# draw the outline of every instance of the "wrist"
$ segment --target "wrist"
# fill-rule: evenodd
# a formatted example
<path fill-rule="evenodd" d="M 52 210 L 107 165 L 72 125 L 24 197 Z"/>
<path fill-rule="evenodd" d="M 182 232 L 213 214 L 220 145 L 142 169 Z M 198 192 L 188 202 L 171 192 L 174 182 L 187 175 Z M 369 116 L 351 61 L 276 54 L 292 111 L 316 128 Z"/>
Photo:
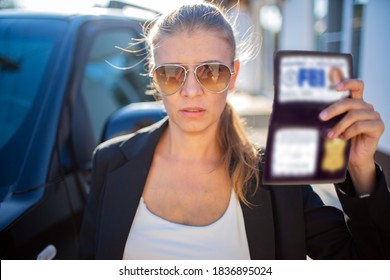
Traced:
<path fill-rule="evenodd" d="M 375 163 L 373 159 L 362 164 L 358 165 L 349 164 L 348 168 L 352 181 L 354 185 L 356 194 L 361 197 L 364 197 L 371 194 L 375 190 L 376 176 L 376 172 Z"/>

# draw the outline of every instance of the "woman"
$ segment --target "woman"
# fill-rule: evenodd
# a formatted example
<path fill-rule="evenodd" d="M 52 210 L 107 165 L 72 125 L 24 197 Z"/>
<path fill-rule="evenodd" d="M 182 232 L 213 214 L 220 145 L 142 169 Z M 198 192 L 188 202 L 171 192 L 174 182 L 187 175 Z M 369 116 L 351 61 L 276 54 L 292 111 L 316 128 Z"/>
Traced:
<path fill-rule="evenodd" d="M 383 175 L 372 158 L 384 126 L 379 115 L 362 99 L 363 85 L 360 81 L 351 80 L 338 85 L 338 90 L 351 90 L 352 98 L 338 102 L 325 109 L 319 117 L 325 121 L 345 112 L 349 113 L 328 133 L 330 138 L 353 139 L 347 180 L 337 186 L 338 194 L 349 220 L 349 229 L 344 220 L 343 212 L 331 207 L 326 207 L 309 186 L 265 186 L 261 184 L 261 168 L 262 153 L 249 142 L 237 116 L 226 100 L 227 92 L 233 88 L 241 65 L 236 57 L 236 47 L 232 28 L 222 11 L 212 4 L 186 5 L 160 18 L 148 33 L 147 41 L 150 49 L 150 74 L 166 108 L 168 118 L 136 133 L 111 140 L 99 146 L 95 152 L 93 162 L 92 189 L 86 209 L 81 235 L 81 257 L 105 259 L 304 259 L 308 255 L 312 258 L 388 258 L 390 253 L 389 237 L 390 197 Z"/>

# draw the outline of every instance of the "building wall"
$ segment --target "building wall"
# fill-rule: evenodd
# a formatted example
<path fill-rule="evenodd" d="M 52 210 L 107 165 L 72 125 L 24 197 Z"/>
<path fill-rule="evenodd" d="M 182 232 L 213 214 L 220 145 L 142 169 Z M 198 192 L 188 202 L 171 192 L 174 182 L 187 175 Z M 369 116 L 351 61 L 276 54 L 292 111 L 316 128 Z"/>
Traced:
<path fill-rule="evenodd" d="M 314 22 L 313 17 L 313 0 L 290 0 L 288 1 L 284 1 L 282 6 L 283 22 L 280 38 L 279 49 L 284 50 L 314 50 L 314 39 L 313 26 Z"/>
<path fill-rule="evenodd" d="M 390 90 L 386 83 L 390 78 L 390 18 L 388 14 L 390 10 L 390 1 L 386 0 L 368 0 L 365 6 L 363 24 L 359 73 L 361 78 L 365 84 L 365 99 L 372 104 L 381 115 L 386 127 L 385 131 L 379 144 L 378 150 L 390 155 Z M 279 49 L 290 49 L 311 50 L 315 49 L 314 43 L 313 24 L 313 1 L 309 0 L 290 0 L 282 2 L 283 26 L 280 36 L 280 40 Z M 345 22 L 345 20 L 352 21 L 351 17 L 347 13 L 352 11 L 346 7 L 353 4 L 353 1 L 345 1 L 342 17 Z M 345 35 L 350 35 L 351 30 L 346 30 L 346 28 L 352 28 L 352 22 L 346 22 L 343 27 Z M 343 41 L 343 45 L 351 47 Z M 330 0 L 329 4 L 336 4 Z M 343 48 L 343 51 L 349 51 Z"/>
<path fill-rule="evenodd" d="M 367 4 L 364 16 L 364 24 L 362 45 L 361 77 L 365 83 L 365 98 L 368 102 L 372 103 L 381 116 L 385 124 L 385 131 L 379 144 L 378 150 L 390 156 L 390 88 L 389 84 L 390 78 L 390 21 L 389 13 L 390 9 L 390 1 L 386 0 L 370 0 Z"/>

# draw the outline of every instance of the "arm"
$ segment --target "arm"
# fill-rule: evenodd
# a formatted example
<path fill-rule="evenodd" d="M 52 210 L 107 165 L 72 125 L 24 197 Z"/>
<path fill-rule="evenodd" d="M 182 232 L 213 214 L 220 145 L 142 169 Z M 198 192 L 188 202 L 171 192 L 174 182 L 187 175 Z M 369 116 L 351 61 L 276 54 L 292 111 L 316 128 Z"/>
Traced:
<path fill-rule="evenodd" d="M 373 259 L 390 259 L 390 194 L 383 172 L 379 166 L 375 164 L 375 184 L 374 191 L 368 196 L 361 197 L 357 192 L 351 175 L 349 174 L 344 182 L 336 185 L 336 191 L 346 216 L 346 222 L 349 230 L 363 257 Z"/>
<path fill-rule="evenodd" d="M 92 176 L 91 181 L 91 186 L 90 191 L 84 212 L 80 235 L 79 248 L 79 259 L 95 259 L 96 247 L 96 239 L 98 223 L 99 198 L 102 191 L 104 179 L 103 176 L 105 168 L 104 167 L 105 164 L 99 159 L 99 151 L 100 150 L 96 149 L 93 156 Z"/>
<path fill-rule="evenodd" d="M 102 205 L 107 186 L 106 183 L 106 178 L 109 173 L 121 166 L 126 162 L 126 158 L 120 147 L 123 143 L 132 137 L 132 135 L 126 135 L 117 137 L 100 144 L 95 150 L 93 156 L 93 161 L 90 191 L 84 212 L 80 235 L 79 257 L 82 259 L 89 259 L 102 258 L 102 256 L 97 256 L 98 248 L 101 248 L 98 237 L 101 232 L 101 223 L 102 213 L 107 210 Z"/>
<path fill-rule="evenodd" d="M 361 198 L 356 195 L 352 180 L 349 173 L 345 182 L 336 185 L 337 194 L 342 205 L 343 212 L 336 208 L 328 206 L 324 206 L 317 194 L 309 187 L 303 188 L 307 254 L 313 259 L 390 259 L 390 193 L 387 187 L 384 175 L 381 171 L 379 166 L 376 166 L 376 187 L 374 192 L 369 197 Z"/>

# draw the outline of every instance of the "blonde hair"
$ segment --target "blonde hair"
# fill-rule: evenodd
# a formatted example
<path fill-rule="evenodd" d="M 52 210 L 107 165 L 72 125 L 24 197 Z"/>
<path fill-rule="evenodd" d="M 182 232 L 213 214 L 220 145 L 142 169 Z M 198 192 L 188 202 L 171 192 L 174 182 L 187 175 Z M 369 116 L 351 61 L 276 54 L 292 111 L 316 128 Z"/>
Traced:
<path fill-rule="evenodd" d="M 260 180 L 259 168 L 260 154 L 250 141 L 246 133 L 245 128 L 241 119 L 232 107 L 228 101 L 221 116 L 220 123 L 219 141 L 224 157 L 224 163 L 235 191 L 241 201 L 248 205 L 250 204 L 246 198 L 246 194 L 254 194 L 259 186 Z M 253 191 L 249 189 L 250 184 L 254 182 L 256 187 Z"/>
<path fill-rule="evenodd" d="M 228 101 L 220 118 L 219 142 L 223 155 L 223 162 L 235 191 L 241 201 L 248 205 L 249 203 L 245 196 L 249 193 L 249 185 L 254 182 L 256 185 L 256 190 L 259 183 L 259 154 L 248 138 L 242 121 Z M 150 52 L 163 36 L 169 36 L 181 32 L 192 32 L 198 30 L 206 30 L 216 31 L 228 41 L 232 49 L 232 58 L 236 59 L 236 45 L 234 29 L 223 9 L 213 4 L 199 4 L 185 5 L 180 8 L 160 17 L 152 26 L 148 25 L 145 31 L 147 44 L 149 52 L 150 63 L 153 63 L 153 54 Z"/>
<path fill-rule="evenodd" d="M 235 58 L 236 45 L 233 27 L 229 22 L 227 16 L 222 9 L 212 4 L 203 3 L 201 4 L 194 4 L 184 5 L 177 9 L 157 18 L 157 20 L 146 26 L 145 30 L 146 38 L 146 42 L 150 50 L 162 37 L 172 35 L 176 33 L 185 32 L 190 33 L 200 29 L 203 30 L 214 30 L 220 32 L 220 34 L 226 38 L 232 48 L 232 58 Z M 151 55 L 150 59 L 152 59 L 152 53 L 148 53 Z"/>

